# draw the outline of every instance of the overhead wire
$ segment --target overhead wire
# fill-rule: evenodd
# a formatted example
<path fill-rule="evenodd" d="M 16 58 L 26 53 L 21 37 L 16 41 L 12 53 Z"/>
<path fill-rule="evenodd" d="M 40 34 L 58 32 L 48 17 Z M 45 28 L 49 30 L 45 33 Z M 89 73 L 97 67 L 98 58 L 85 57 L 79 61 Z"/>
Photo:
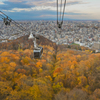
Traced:
<path fill-rule="evenodd" d="M 0 13 L 0 17 L 4 18 L 5 17 L 1 14 Z"/>
<path fill-rule="evenodd" d="M 58 23 L 58 0 L 57 1 L 57 25 Z"/>
<path fill-rule="evenodd" d="M 62 0 L 61 0 L 60 11 L 60 20 L 61 20 L 62 8 Z"/>
<path fill-rule="evenodd" d="M 66 0 L 65 0 L 63 12 L 62 18 L 62 22 L 63 24 L 64 12 L 65 12 Z"/>
<path fill-rule="evenodd" d="M 63 3 L 62 5 L 62 0 L 61 1 L 60 8 L 60 23 L 59 20 L 58 22 L 59 18 L 58 19 L 59 15 L 58 12 L 59 14 L 58 7 L 59 9 L 58 4 L 59 4 L 58 0 L 57 1 L 57 22 L 58 28 L 61 28 L 63 23 L 64 16 L 66 3 L 66 0 L 64 2 L 64 6 L 62 11 L 62 7 Z"/>
<path fill-rule="evenodd" d="M 0 18 L 4 19 L 3 18 L 1 15 Z"/>

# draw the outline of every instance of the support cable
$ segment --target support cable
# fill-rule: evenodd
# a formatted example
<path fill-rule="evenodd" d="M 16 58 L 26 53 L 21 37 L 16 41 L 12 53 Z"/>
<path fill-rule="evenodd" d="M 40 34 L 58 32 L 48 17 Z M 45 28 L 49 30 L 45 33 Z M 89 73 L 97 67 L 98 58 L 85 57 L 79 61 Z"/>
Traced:
<path fill-rule="evenodd" d="M 64 12 L 65 12 L 66 0 L 65 0 L 63 12 L 62 18 L 62 22 L 63 24 Z"/>
<path fill-rule="evenodd" d="M 57 26 L 58 24 L 58 0 L 57 1 Z"/>
<path fill-rule="evenodd" d="M 1 13 L 0 15 L 3 19 L 4 17 Z"/>
<path fill-rule="evenodd" d="M 61 0 L 60 11 L 60 20 L 61 20 L 62 8 L 62 0 Z"/>
<path fill-rule="evenodd" d="M 61 0 L 60 9 L 60 23 L 58 20 L 58 15 L 59 17 L 58 12 L 58 0 L 57 1 L 57 25 L 59 29 L 62 28 L 63 21 L 65 9 L 66 4 L 66 0 L 65 0 L 63 9 L 63 13 L 62 10 L 62 0 Z"/>

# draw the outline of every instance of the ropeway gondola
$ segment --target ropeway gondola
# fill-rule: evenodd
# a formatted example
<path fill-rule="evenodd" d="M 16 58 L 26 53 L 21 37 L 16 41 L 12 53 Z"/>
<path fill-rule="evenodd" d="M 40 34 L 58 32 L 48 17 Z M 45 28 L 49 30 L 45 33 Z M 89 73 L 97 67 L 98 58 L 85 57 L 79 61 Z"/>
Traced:
<path fill-rule="evenodd" d="M 43 51 L 43 47 L 39 47 L 39 49 L 35 49 L 33 50 L 34 54 L 34 58 L 38 59 L 42 57 Z"/>
<path fill-rule="evenodd" d="M 33 42 L 34 42 L 34 51 L 33 49 L 34 54 L 34 58 L 37 59 L 41 58 L 43 53 L 43 47 L 37 45 L 36 40 L 36 39 L 40 39 L 39 38 L 37 34 L 34 35 L 35 38 Z"/>
<path fill-rule="evenodd" d="M 39 37 L 36 32 L 33 36 L 32 32 L 31 32 L 28 38 L 28 39 L 32 39 L 34 44 L 33 57 L 36 59 L 40 59 L 42 57 L 43 51 L 43 47 L 37 45 L 36 40 L 40 38 Z"/>

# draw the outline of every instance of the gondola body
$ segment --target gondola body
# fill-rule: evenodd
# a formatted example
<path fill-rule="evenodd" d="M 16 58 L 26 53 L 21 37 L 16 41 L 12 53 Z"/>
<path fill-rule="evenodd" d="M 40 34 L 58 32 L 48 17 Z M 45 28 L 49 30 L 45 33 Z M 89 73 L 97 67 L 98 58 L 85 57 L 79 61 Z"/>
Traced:
<path fill-rule="evenodd" d="M 34 54 L 34 58 L 37 59 L 41 58 L 43 53 L 43 47 L 39 47 L 41 48 L 37 50 L 35 49 L 33 50 Z"/>

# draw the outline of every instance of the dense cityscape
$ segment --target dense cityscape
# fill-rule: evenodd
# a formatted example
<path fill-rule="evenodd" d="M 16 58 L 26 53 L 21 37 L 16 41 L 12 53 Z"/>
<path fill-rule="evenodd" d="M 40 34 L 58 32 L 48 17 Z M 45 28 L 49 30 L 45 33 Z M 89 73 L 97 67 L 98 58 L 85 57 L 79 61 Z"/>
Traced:
<path fill-rule="evenodd" d="M 97 53 L 100 49 L 100 22 L 98 21 L 65 21 L 62 27 L 62 29 L 58 29 L 56 23 L 56 21 L 18 21 L 19 27 L 12 23 L 10 24 L 12 25 L 8 26 L 4 25 L 2 21 L 0 21 L 0 40 L 1 44 L 3 42 L 7 42 L 9 40 L 13 40 L 18 38 L 24 35 L 27 35 L 33 33 L 33 34 L 37 34 L 41 35 L 54 42 L 57 44 L 65 44 L 69 45 L 73 44 L 77 44 L 81 46 L 88 47 L 88 48 L 96 50 Z M 21 30 L 21 28 L 22 27 L 26 30 Z"/>

